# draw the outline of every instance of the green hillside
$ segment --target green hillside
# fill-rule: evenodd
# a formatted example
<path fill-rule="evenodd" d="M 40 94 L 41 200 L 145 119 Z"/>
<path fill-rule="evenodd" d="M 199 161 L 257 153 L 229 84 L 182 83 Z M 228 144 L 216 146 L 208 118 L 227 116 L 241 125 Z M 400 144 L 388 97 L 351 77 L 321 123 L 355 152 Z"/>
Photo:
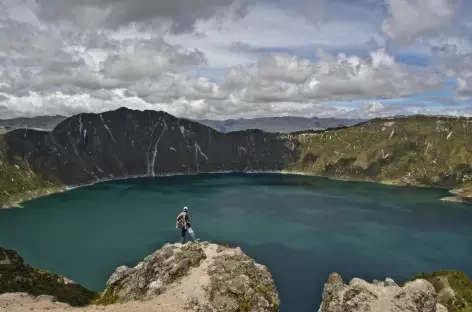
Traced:
<path fill-rule="evenodd" d="M 351 179 L 372 181 L 395 184 L 404 184 L 447 187 L 452 188 L 470 185 L 472 178 L 472 171 L 469 164 L 472 164 L 472 119 L 466 118 L 412 116 L 408 117 L 391 119 L 377 119 L 353 127 L 310 134 L 298 134 L 298 138 L 301 143 L 301 156 L 294 166 L 294 170 L 309 173 L 345 179 Z"/>
<path fill-rule="evenodd" d="M 438 295 L 438 301 L 446 307 L 449 312 L 472 312 L 472 281 L 465 273 L 452 270 L 441 270 L 443 271 L 420 273 L 407 281 L 411 281 L 419 278 L 427 280 L 433 284 Z"/>
<path fill-rule="evenodd" d="M 3 206 L 8 207 L 17 203 L 18 202 L 50 193 L 55 192 L 61 189 L 52 183 L 44 180 L 37 174 L 33 172 L 25 161 L 20 159 L 18 161 L 19 165 L 12 165 L 7 156 L 7 148 L 2 135 L 0 135 L 0 208 Z"/>

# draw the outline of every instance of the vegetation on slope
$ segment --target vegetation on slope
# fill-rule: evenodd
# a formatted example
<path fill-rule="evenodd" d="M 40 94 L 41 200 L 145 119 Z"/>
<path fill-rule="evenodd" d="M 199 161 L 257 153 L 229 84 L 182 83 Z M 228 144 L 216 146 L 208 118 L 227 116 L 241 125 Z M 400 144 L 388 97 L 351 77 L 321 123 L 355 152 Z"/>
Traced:
<path fill-rule="evenodd" d="M 453 188 L 460 186 L 466 186 L 472 182 L 472 170 L 469 165 L 472 161 L 472 127 L 472 118 L 411 116 L 398 118 L 373 120 L 352 127 L 314 133 L 297 134 L 301 144 L 301 157 L 292 170 L 344 179 L 354 179 L 396 184 L 404 184 L 438 186 Z"/>
<path fill-rule="evenodd" d="M 421 273 L 408 280 L 410 281 L 421 278 L 427 280 L 433 284 L 438 294 L 438 301 L 448 309 L 448 312 L 472 312 L 472 281 L 465 273 L 451 270 L 444 270 L 436 272 Z"/>
<path fill-rule="evenodd" d="M 11 206 L 19 202 L 53 192 L 58 191 L 60 188 L 52 183 L 43 179 L 31 170 L 29 165 L 24 160 L 18 159 L 18 165 L 12 165 L 7 156 L 7 147 L 1 134 L 0 136 L 0 208 Z"/>
<path fill-rule="evenodd" d="M 25 292 L 34 296 L 45 295 L 49 295 L 54 297 L 59 301 L 67 303 L 73 306 L 82 306 L 87 305 L 98 296 L 95 292 L 89 290 L 65 278 L 54 273 L 33 268 L 24 263 L 24 259 L 14 251 L 0 247 L 0 294 L 4 293 L 19 292 Z"/>
<path fill-rule="evenodd" d="M 443 187 L 455 190 L 456 199 L 472 202 L 472 170 L 470 166 L 472 162 L 472 138 L 469 134 L 472 130 L 472 119 L 463 117 L 441 117 L 411 116 L 407 117 L 375 119 L 355 126 L 302 133 L 280 134 L 280 138 L 285 138 L 291 147 L 300 149 L 300 159 L 292 159 L 286 170 L 343 179 L 370 181 L 393 184 L 405 184 Z M 57 191 L 59 187 L 35 174 L 24 160 L 15 160 L 15 165 L 8 161 L 6 154 L 6 147 L 0 135 L 0 206 L 7 206 L 19 201 L 41 195 L 53 191 Z"/>

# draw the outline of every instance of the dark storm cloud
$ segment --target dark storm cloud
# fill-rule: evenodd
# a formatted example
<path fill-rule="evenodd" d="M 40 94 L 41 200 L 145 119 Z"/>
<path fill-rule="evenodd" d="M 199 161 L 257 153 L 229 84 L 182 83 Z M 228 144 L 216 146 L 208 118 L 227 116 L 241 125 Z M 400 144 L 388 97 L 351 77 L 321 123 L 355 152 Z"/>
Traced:
<path fill-rule="evenodd" d="M 171 22 L 173 32 L 185 32 L 193 30 L 195 22 L 200 19 L 207 19 L 219 16 L 224 19 L 230 17 L 240 17 L 246 14 L 249 6 L 254 0 L 37 0 L 40 6 L 40 13 L 41 17 L 47 20 L 58 21 L 70 21 L 87 26 L 102 26 L 110 28 L 115 28 L 133 23 L 147 23 L 154 20 L 166 21 Z"/>

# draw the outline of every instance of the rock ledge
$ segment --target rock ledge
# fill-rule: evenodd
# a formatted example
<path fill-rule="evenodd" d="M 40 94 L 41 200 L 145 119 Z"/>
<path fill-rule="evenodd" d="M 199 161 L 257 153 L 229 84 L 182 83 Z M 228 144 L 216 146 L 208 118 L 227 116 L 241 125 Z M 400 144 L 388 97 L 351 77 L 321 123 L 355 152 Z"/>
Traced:
<path fill-rule="evenodd" d="M 122 266 L 116 269 L 110 278 L 100 300 L 101 304 L 120 303 L 135 300 L 148 300 L 156 297 L 173 298 L 172 301 L 183 303 L 185 309 L 196 311 L 213 312 L 219 311 L 234 312 L 238 311 L 259 312 L 266 312 L 278 311 L 279 307 L 278 293 L 271 275 L 265 266 L 256 263 L 239 248 L 230 248 L 204 242 L 203 243 L 167 244 L 149 256 L 133 268 Z"/>

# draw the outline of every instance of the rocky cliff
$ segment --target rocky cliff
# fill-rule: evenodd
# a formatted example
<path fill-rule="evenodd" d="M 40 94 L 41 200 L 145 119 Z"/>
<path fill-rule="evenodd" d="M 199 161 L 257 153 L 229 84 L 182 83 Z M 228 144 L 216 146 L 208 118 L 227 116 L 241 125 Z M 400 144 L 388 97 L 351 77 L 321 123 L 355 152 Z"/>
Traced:
<path fill-rule="evenodd" d="M 436 272 L 421 273 L 411 278 L 409 281 L 413 281 L 419 279 L 427 280 L 433 285 L 438 295 L 438 302 L 445 306 L 449 312 L 472 312 L 472 281 L 465 273 L 451 270 L 444 270 Z"/>
<path fill-rule="evenodd" d="M 333 273 L 330 276 L 325 286 L 322 298 L 322 302 L 319 312 L 403 312 L 407 311 L 412 312 L 448 312 L 445 306 L 438 302 L 438 296 L 432 284 L 424 279 L 416 279 L 407 283 L 402 287 L 398 286 L 393 280 L 387 278 L 385 282 L 376 281 L 372 284 L 358 278 L 353 278 L 347 286 L 339 274 Z"/>
<path fill-rule="evenodd" d="M 108 311 L 113 312 L 223 312 L 278 312 L 280 304 L 278 294 L 273 278 L 266 267 L 255 262 L 240 249 L 203 242 L 202 243 L 168 244 L 157 250 L 135 266 L 130 268 L 123 266 L 118 267 L 108 280 L 104 292 L 94 293 L 60 275 L 31 268 L 23 262 L 22 258 L 12 250 L 0 249 L 0 311 L 42 311 L 57 312 L 61 311 L 86 312 Z M 330 275 L 322 294 L 314 294 L 323 298 L 318 312 L 472 312 L 472 282 L 464 273 L 453 271 L 439 271 L 441 272 L 422 273 L 401 284 L 396 284 L 392 279 L 370 283 L 358 278 L 352 279 L 347 285 L 336 272 Z"/>
<path fill-rule="evenodd" d="M 107 304 L 135 300 L 150 299 L 160 295 L 164 298 L 171 297 L 182 305 L 182 309 L 186 307 L 192 310 L 205 312 L 222 311 L 230 312 L 247 311 L 274 312 L 279 310 L 279 304 L 278 293 L 271 275 L 265 266 L 256 263 L 238 248 L 229 248 L 203 242 L 202 244 L 167 244 L 133 268 L 119 267 L 108 280 L 107 286 L 99 303 Z M 176 303 L 175 309 L 179 310 L 180 306 Z"/>
<path fill-rule="evenodd" d="M 380 182 L 384 183 L 434 186 L 456 189 L 453 200 L 469 201 L 472 182 L 472 149 L 472 138 L 469 134 L 472 129 L 472 118 L 414 116 L 373 120 L 350 127 L 286 134 L 268 133 L 256 130 L 221 133 L 201 124 L 189 120 L 176 118 L 164 112 L 148 111 L 136 111 L 122 108 L 101 114 L 81 114 L 66 119 L 49 132 L 26 129 L 16 129 L 0 136 L 0 206 L 9 206 L 18 201 L 60 190 L 65 187 L 93 183 L 101 180 L 141 176 L 152 176 L 171 173 L 185 174 L 221 171 L 275 171 L 298 172 L 344 179 Z"/>
<path fill-rule="evenodd" d="M 48 289 L 40 287 L 43 283 L 36 278 L 32 276 L 28 288 L 14 286 L 24 277 L 23 271 L 17 266 L 11 269 L 6 277 L 2 275 L 2 286 L 5 294 L 0 295 L 0 311 L 47 311 L 85 311 L 90 312 L 106 310 L 116 312 L 144 311 L 175 312 L 193 311 L 206 312 L 275 312 L 279 310 L 279 297 L 271 275 L 265 266 L 256 263 L 238 248 L 231 248 L 203 242 L 204 243 L 168 244 L 147 257 L 133 268 L 119 267 L 108 280 L 106 288 L 101 294 L 95 294 L 80 287 L 80 292 L 75 290 L 76 297 L 84 299 L 80 303 L 89 303 L 88 307 L 74 308 L 64 302 L 70 303 L 74 293 L 70 288 L 66 293 L 59 287 Z"/>

